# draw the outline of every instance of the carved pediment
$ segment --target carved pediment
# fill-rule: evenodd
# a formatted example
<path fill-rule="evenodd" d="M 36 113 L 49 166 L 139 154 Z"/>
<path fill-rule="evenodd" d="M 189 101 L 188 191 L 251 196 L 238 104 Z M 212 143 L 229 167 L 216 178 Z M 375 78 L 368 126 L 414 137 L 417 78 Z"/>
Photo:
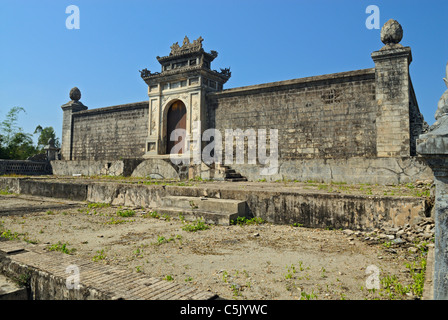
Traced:
<path fill-rule="evenodd" d="M 186 35 L 183 41 L 182 46 L 179 46 L 178 42 L 174 43 L 171 47 L 171 51 L 170 55 L 174 55 L 189 52 L 193 52 L 198 51 L 202 49 L 202 43 L 204 39 L 200 37 L 192 42 L 191 43 L 189 39 Z"/>

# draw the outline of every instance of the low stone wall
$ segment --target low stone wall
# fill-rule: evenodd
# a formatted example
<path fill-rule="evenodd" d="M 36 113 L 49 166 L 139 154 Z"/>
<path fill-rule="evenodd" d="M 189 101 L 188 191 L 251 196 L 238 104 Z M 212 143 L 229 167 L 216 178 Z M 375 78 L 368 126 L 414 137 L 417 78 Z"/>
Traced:
<path fill-rule="evenodd" d="M 53 181 L 44 181 L 40 179 L 16 178 L 12 178 L 0 177 L 0 190 L 4 190 L 12 193 L 55 198 L 68 199 L 78 201 L 85 201 L 87 198 L 87 185 L 83 184 L 69 183 Z"/>
<path fill-rule="evenodd" d="M 385 225 L 394 226 L 413 225 L 430 214 L 432 204 L 424 198 L 410 197 L 368 196 L 349 195 L 302 191 L 274 186 L 262 188 L 249 187 L 241 189 L 241 184 L 229 185 L 224 186 L 219 183 L 194 186 L 152 185 L 97 182 L 93 183 L 72 182 L 68 183 L 15 178 L 0 178 L 0 189 L 13 188 L 12 192 L 51 197 L 63 197 L 83 201 L 110 203 L 117 206 L 142 207 L 148 207 L 156 210 L 161 204 L 161 198 L 169 195 L 203 197 L 240 200 L 246 201 L 248 215 L 261 218 L 269 222 L 281 224 L 299 223 L 307 227 L 324 228 L 329 227 L 371 230 Z"/>
<path fill-rule="evenodd" d="M 164 179 L 185 180 L 189 178 L 189 166 L 172 164 L 169 159 L 155 158 L 153 159 L 126 159 L 114 161 L 100 160 L 63 160 L 51 161 L 52 170 L 54 175 L 63 176 L 71 176 L 75 175 L 90 176 L 116 176 L 149 177 L 157 179 Z"/>
<path fill-rule="evenodd" d="M 260 175 L 261 167 L 247 164 L 231 164 L 230 167 L 234 169 L 250 181 L 257 181 L 261 179 L 266 179 L 266 181 L 287 180 L 291 180 L 306 181 L 310 180 L 327 183 L 332 182 L 362 183 L 377 184 L 381 185 L 414 183 L 419 180 L 433 180 L 434 176 L 430 167 L 418 157 L 409 157 L 407 158 L 360 158 L 338 159 L 310 159 L 282 161 L 279 165 L 279 169 L 277 174 L 264 176 Z"/>
<path fill-rule="evenodd" d="M 19 189 L 17 193 L 30 195 L 37 196 L 59 198 L 64 199 L 68 199 L 78 201 L 84 201 L 87 196 L 87 186 L 84 184 L 75 184 L 60 182 L 51 182 L 47 181 L 43 182 L 38 180 L 20 180 L 19 185 Z"/>
<path fill-rule="evenodd" d="M 384 185 L 393 185 L 411 183 L 418 181 L 433 180 L 434 176 L 430 167 L 418 157 L 409 157 L 405 158 L 360 158 L 338 159 L 303 159 L 280 161 L 278 173 L 271 175 L 261 175 L 262 166 L 249 164 L 231 164 L 230 167 L 235 170 L 250 181 L 256 181 L 264 179 L 268 181 L 289 180 L 306 181 L 310 180 L 327 183 L 331 182 L 364 183 Z M 79 175 L 88 176 L 102 175 L 144 177 L 160 178 L 182 180 L 199 176 L 205 179 L 217 179 L 218 177 L 212 167 L 204 166 L 190 166 L 191 173 L 188 166 L 177 166 L 170 163 L 169 159 L 128 159 L 113 161 L 94 160 L 51 161 L 52 170 L 54 175 L 65 176 Z"/>
<path fill-rule="evenodd" d="M 61 160 L 51 161 L 51 165 L 54 175 L 67 176 L 79 175 L 88 176 L 102 175 L 119 176 L 130 176 L 134 170 L 144 159 L 124 159 L 122 160 L 111 161 L 103 160 Z"/>
<path fill-rule="evenodd" d="M 37 162 L 26 160 L 0 160 L 0 175 L 10 174 L 27 175 L 44 175 L 52 173 L 50 164 L 47 162 Z"/>
<path fill-rule="evenodd" d="M 432 204 L 423 198 L 376 196 L 364 196 L 297 191 L 276 187 L 268 187 L 261 189 L 242 188 L 237 185 L 233 188 L 221 188 L 217 186 L 180 187 L 174 186 L 165 187 L 167 193 L 173 195 L 195 196 L 199 197 L 203 196 L 216 198 L 242 200 L 246 201 L 248 216 L 260 217 L 268 222 L 280 224 L 288 224 L 299 223 L 306 227 L 321 228 L 329 227 L 371 230 L 385 225 L 394 226 L 412 225 L 418 222 L 424 217 L 430 215 Z M 132 197 L 123 197 L 123 204 L 132 203 Z"/>

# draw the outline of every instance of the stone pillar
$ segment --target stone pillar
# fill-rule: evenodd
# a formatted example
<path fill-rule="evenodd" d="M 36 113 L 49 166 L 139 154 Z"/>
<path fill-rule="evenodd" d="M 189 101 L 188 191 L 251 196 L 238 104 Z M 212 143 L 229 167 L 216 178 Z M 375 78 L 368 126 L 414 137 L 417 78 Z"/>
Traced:
<path fill-rule="evenodd" d="M 410 86 L 409 65 L 412 60 L 411 49 L 400 44 L 403 35 L 403 31 L 400 24 L 394 20 L 389 20 L 383 27 L 381 31 L 381 39 L 385 46 L 378 51 L 373 52 L 371 56 L 375 64 L 376 86 L 375 94 L 378 107 L 378 114 L 376 119 L 377 135 L 377 157 L 410 157 L 410 122 L 409 118 Z"/>
<path fill-rule="evenodd" d="M 73 121 L 72 117 L 73 113 L 89 109 L 78 100 L 81 98 L 81 91 L 75 87 L 70 90 L 70 97 L 71 101 L 61 106 L 63 113 L 62 137 L 61 146 L 61 160 L 72 160 L 72 133 L 73 135 L 72 127 Z"/>
<path fill-rule="evenodd" d="M 433 171 L 436 190 L 435 199 L 435 210 L 434 217 L 436 229 L 435 234 L 434 267 L 433 283 L 434 285 L 434 300 L 448 300 L 448 90 L 446 90 L 439 102 L 435 118 L 436 122 L 429 128 L 429 132 L 421 135 L 417 141 L 417 153 L 426 161 Z M 448 77 L 448 64 L 447 66 L 447 79 Z"/>

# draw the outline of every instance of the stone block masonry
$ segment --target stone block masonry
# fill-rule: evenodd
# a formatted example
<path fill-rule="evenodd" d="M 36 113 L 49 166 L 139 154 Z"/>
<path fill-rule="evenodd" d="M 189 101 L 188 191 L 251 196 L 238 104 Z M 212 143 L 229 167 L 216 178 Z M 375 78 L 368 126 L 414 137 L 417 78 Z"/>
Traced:
<path fill-rule="evenodd" d="M 103 108 L 81 111 L 73 114 L 73 133 L 72 154 L 71 159 L 65 160 L 118 160 L 128 158 L 141 158 L 145 152 L 145 143 L 147 134 L 148 122 L 148 101 Z"/>
<path fill-rule="evenodd" d="M 69 176 L 77 175 L 90 176 L 130 176 L 142 161 L 142 159 L 124 159 L 122 160 L 109 161 L 107 160 L 57 160 L 51 161 L 51 166 L 54 175 Z"/>
<path fill-rule="evenodd" d="M 365 183 L 383 185 L 393 185 L 413 183 L 417 181 L 432 181 L 433 177 L 433 172 L 422 160 L 417 157 L 398 158 L 392 157 L 374 158 L 355 157 L 346 159 L 304 159 L 288 160 L 281 162 L 277 174 L 262 177 L 267 181 L 276 181 L 281 180 L 288 181 L 312 181 L 328 183 L 333 182 L 343 182 L 351 184 L 360 184 Z M 259 169 L 255 166 L 248 164 L 234 165 L 232 167 L 243 175 L 250 181 L 255 181 L 260 180 Z"/>
<path fill-rule="evenodd" d="M 244 163 L 228 162 L 225 158 L 227 141 L 223 141 L 222 158 L 216 162 L 229 167 L 251 180 L 276 180 L 280 179 L 349 182 L 360 182 L 364 178 L 379 184 L 411 182 L 422 179 L 432 179 L 430 169 L 416 157 L 416 138 L 428 128 L 419 109 L 408 67 L 412 61 L 411 49 L 401 45 L 402 29 L 398 22 L 391 20 L 383 27 L 381 38 L 385 46 L 371 54 L 374 68 L 336 73 L 228 89 L 222 87 L 230 76 L 230 70 L 224 69 L 220 73 L 210 69 L 210 64 L 217 56 L 216 51 L 209 54 L 202 50 L 202 37 L 192 48 L 186 38 L 188 53 L 181 50 L 175 54 L 158 59 L 162 66 L 162 72 L 153 73 L 148 70 L 141 71 L 143 80 L 148 84 L 148 101 L 118 106 L 88 110 L 77 99 L 61 107 L 64 112 L 62 160 L 112 161 L 143 158 L 154 163 L 147 166 L 154 177 L 165 176 L 156 170 L 158 157 L 169 156 L 168 142 L 172 128 L 182 128 L 188 135 L 193 132 L 193 123 L 201 121 L 201 134 L 207 129 L 217 129 L 224 139 L 228 130 L 245 133 Z M 260 169 L 265 165 L 259 138 L 255 147 L 260 148 L 256 163 L 249 163 L 249 146 L 253 139 L 247 139 L 248 133 L 263 134 L 261 130 L 266 130 L 266 159 L 271 156 L 271 142 L 278 141 L 278 158 L 273 168 L 284 171 L 271 170 L 264 176 Z M 171 107 L 179 104 L 181 112 L 176 116 L 170 112 Z M 239 155 L 238 138 L 233 143 L 233 156 Z M 277 130 L 278 139 L 271 139 L 270 130 Z M 353 164 L 358 175 L 345 168 L 345 163 L 349 168 Z M 209 141 L 202 141 L 199 147 L 206 148 Z M 193 52 L 197 59 L 190 59 Z"/>
<path fill-rule="evenodd" d="M 210 126 L 219 129 L 222 133 L 227 129 L 278 129 L 279 159 L 284 160 L 295 159 L 336 158 L 347 158 L 361 156 L 368 157 L 377 156 L 376 148 L 377 132 L 375 124 L 377 113 L 377 108 L 375 98 L 375 69 L 370 69 L 362 70 L 279 82 L 225 90 L 221 92 L 208 94 L 208 110 Z"/>
<path fill-rule="evenodd" d="M 372 57 L 376 64 L 375 69 L 376 84 L 375 89 L 376 100 L 378 107 L 378 115 L 376 126 L 378 131 L 377 142 L 377 153 L 379 157 L 405 157 L 411 155 L 410 128 L 410 118 L 409 120 L 411 100 L 410 102 L 411 85 L 409 73 L 409 65 L 412 60 L 410 48 L 399 48 L 373 52 Z"/>

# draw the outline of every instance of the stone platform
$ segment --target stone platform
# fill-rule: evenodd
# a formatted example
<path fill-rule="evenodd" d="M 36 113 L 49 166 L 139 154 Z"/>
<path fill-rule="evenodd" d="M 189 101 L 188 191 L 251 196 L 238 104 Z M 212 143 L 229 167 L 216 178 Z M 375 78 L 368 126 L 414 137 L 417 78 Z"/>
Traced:
<path fill-rule="evenodd" d="M 85 177 L 75 178 L 51 176 L 53 177 L 0 177 L 0 189 L 19 194 L 67 199 L 77 201 L 108 203 L 112 205 L 139 208 L 144 207 L 156 210 L 165 207 L 164 199 L 168 197 L 183 197 L 208 198 L 210 203 L 216 203 L 205 211 L 218 211 L 221 206 L 217 201 L 224 200 L 245 202 L 244 217 L 258 217 L 268 222 L 279 224 L 292 224 L 296 223 L 313 228 L 374 229 L 384 225 L 395 226 L 412 225 L 419 222 L 422 218 L 431 215 L 432 201 L 430 197 L 411 193 L 406 185 L 404 195 L 399 195 L 399 187 L 335 185 L 325 185 L 316 183 L 234 182 L 189 181 L 185 182 L 129 179 L 97 179 Z M 421 193 L 431 191 L 421 189 Z M 235 218 L 229 217 L 227 221 Z"/>
<path fill-rule="evenodd" d="M 214 293 L 201 291 L 196 288 L 152 277 L 138 273 L 132 273 L 120 267 L 97 263 L 59 252 L 47 251 L 42 246 L 14 241 L 1 241 L 0 246 L 0 272 L 10 278 L 22 279 L 29 285 L 31 294 L 29 299 L 36 300 L 165 300 L 207 300 L 217 298 Z M 4 281 L 8 281 L 8 295 L 11 300 L 24 299 L 23 288 L 15 288 L 8 279 Z M 79 282 L 75 282 L 74 265 L 79 272 Z"/>

